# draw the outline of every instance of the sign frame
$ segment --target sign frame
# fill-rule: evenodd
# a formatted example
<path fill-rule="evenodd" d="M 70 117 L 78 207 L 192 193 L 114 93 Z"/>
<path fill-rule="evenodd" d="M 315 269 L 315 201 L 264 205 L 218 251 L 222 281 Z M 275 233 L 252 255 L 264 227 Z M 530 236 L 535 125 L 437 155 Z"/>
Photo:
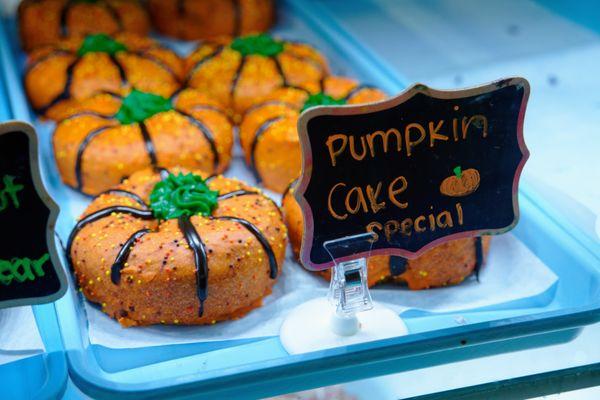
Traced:
<path fill-rule="evenodd" d="M 56 239 L 54 231 L 60 210 L 57 204 L 48 193 L 41 178 L 40 167 L 38 138 L 35 130 L 32 125 L 21 121 L 12 120 L 0 123 L 0 136 L 11 134 L 16 132 L 25 134 L 28 138 L 28 151 L 31 176 L 35 190 L 40 199 L 49 210 L 48 220 L 46 224 L 45 240 L 50 259 L 50 263 L 56 274 L 59 284 L 59 288 L 55 293 L 39 297 L 23 297 L 23 298 L 0 301 L 0 310 L 6 308 L 30 305 L 44 304 L 53 302 L 61 298 L 66 292 L 68 287 L 68 283 L 65 271 L 56 250 Z"/>
<path fill-rule="evenodd" d="M 452 240 L 483 235 L 493 235 L 505 233 L 514 228 L 519 221 L 518 188 L 521 173 L 530 154 L 523 137 L 523 130 L 524 118 L 530 93 L 529 81 L 520 77 L 511 77 L 494 81 L 489 83 L 464 89 L 448 90 L 435 89 L 419 83 L 414 84 L 396 96 L 379 102 L 356 105 L 328 106 L 319 106 L 309 109 L 302 113 L 298 121 L 298 129 L 302 150 L 302 171 L 294 191 L 294 195 L 300 206 L 304 220 L 304 228 L 300 253 L 300 260 L 307 269 L 318 271 L 331 267 L 336 263 L 348 261 L 362 257 L 369 257 L 377 255 L 388 255 L 409 258 L 415 258 L 436 246 Z M 454 233 L 435 239 L 414 252 L 399 248 L 389 247 L 368 251 L 362 251 L 322 263 L 316 263 L 311 260 L 311 249 L 313 244 L 314 228 L 313 211 L 304 195 L 310 183 L 313 171 L 313 156 L 308 131 L 309 121 L 316 117 L 323 116 L 345 116 L 369 113 L 388 110 L 405 103 L 419 93 L 439 100 L 453 100 L 490 93 L 507 86 L 519 86 L 523 88 L 523 95 L 519 109 L 516 126 L 517 143 L 521 154 L 521 159 L 517 166 L 512 183 L 512 199 L 514 218 L 511 224 L 497 229 L 479 229 Z"/>

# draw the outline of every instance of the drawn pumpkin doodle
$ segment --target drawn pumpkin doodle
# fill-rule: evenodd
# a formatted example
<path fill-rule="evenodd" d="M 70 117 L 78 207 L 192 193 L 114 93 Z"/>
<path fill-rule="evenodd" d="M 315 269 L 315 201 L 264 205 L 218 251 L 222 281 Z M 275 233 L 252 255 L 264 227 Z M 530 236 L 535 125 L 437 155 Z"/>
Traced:
<path fill-rule="evenodd" d="M 479 171 L 473 168 L 467 169 L 463 171 L 461 167 L 458 166 L 453 169 L 454 175 L 448 177 L 443 180 L 440 186 L 440 192 L 445 195 L 451 197 L 461 197 L 469 195 L 475 192 L 478 188 L 480 184 L 480 176 Z"/>

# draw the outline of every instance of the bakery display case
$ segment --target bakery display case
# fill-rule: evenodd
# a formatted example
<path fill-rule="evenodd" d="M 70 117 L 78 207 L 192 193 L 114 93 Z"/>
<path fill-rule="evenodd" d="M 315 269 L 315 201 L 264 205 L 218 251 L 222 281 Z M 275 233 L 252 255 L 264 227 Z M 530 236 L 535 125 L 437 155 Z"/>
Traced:
<path fill-rule="evenodd" d="M 60 397 L 68 378 L 89 397 L 259 398 L 510 352 L 566 343 L 579 336 L 583 327 L 600 321 L 600 256 L 596 242 L 569 221 L 532 177 L 524 176 L 518 190 L 519 222 L 509 234 L 455 240 L 409 261 L 393 256 L 375 256 L 368 260 L 370 296 L 402 318 L 407 334 L 291 355 L 280 340 L 279 329 L 286 316 L 302 302 L 327 295 L 330 271 L 307 272 L 297 259 L 303 227 L 291 184 L 299 175 L 301 162 L 297 126 L 301 112 L 314 106 L 372 103 L 396 95 L 415 83 L 372 43 L 377 35 L 355 32 L 349 14 L 361 15 L 368 2 L 352 1 L 345 10 L 330 0 L 235 1 L 241 9 L 222 6 L 219 28 L 230 28 L 206 40 L 206 33 L 187 23 L 175 27 L 169 15 L 201 18 L 205 10 L 186 5 L 193 2 L 148 2 L 149 11 L 115 9 L 111 18 L 99 20 L 98 31 L 87 31 L 79 23 L 88 13 L 104 11 L 71 4 L 57 29 L 49 20 L 47 30 L 80 32 L 72 38 L 35 48 L 40 38 L 25 22 L 38 4 L 24 0 L 20 14 L 3 17 L 0 31 L 1 121 L 14 119 L 31 123 L 38 134 L 41 181 L 61 210 L 54 229 L 61 266 L 68 275 L 69 287 L 65 296 L 53 303 L 31 307 L 44 347 L 37 355 L 0 365 L 15 380 L 15 399 L 34 395 L 19 376 L 37 376 L 40 397 Z M 447 196 L 462 196 L 477 189 L 479 178 L 460 194 L 460 187 L 473 171 L 460 168 L 448 177 Z M 257 22 L 251 6 L 268 16 Z M 147 33 L 154 22 L 150 38 L 135 35 Z M 379 29 L 374 19 L 369 29 Z"/>

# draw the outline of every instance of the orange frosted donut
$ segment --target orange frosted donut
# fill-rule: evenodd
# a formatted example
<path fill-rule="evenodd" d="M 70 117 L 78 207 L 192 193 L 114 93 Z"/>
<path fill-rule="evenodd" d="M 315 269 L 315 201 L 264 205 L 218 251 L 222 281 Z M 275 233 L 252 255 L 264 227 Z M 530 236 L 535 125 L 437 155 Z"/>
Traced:
<path fill-rule="evenodd" d="M 247 111 L 242 120 L 240 127 L 240 139 L 247 163 L 252 169 L 256 177 L 266 188 L 280 193 L 284 191 L 291 180 L 299 176 L 301 168 L 301 152 L 297 128 L 298 116 L 306 108 L 319 105 L 336 104 L 357 104 L 378 101 L 383 99 L 387 96 L 380 90 L 369 86 L 361 85 L 353 79 L 341 77 L 327 77 L 320 82 L 321 86 L 311 92 L 297 87 L 283 87 L 276 90 L 254 105 Z"/>
<path fill-rule="evenodd" d="M 67 245 L 67 254 L 81 290 L 88 300 L 100 304 L 104 312 L 125 326 L 160 324 L 209 324 L 224 320 L 238 318 L 262 304 L 262 298 L 269 294 L 283 264 L 287 240 L 285 227 L 279 210 L 275 203 L 255 189 L 239 181 L 219 176 L 203 179 L 200 171 L 190 173 L 178 169 L 158 172 L 148 169 L 133 174 L 130 178 L 94 199 L 73 229 Z"/>
<path fill-rule="evenodd" d="M 150 0 L 148 4 L 150 13 L 153 23 L 157 30 L 163 34 L 185 40 L 212 39 L 222 36 L 237 36 L 263 32 L 269 29 L 274 22 L 275 14 L 273 0 Z"/>
<path fill-rule="evenodd" d="M 119 183 L 121 179 L 149 166 L 169 168 L 176 166 L 216 173 L 224 172 L 230 161 L 233 138 L 233 128 L 225 112 L 213 101 L 205 95 L 193 89 L 185 89 L 169 99 L 135 90 L 125 97 L 114 94 L 100 94 L 64 109 L 53 135 L 54 154 L 63 183 L 87 194 L 97 194 Z"/>
<path fill-rule="evenodd" d="M 393 281 L 405 284 L 411 289 L 416 290 L 459 284 L 467 277 L 474 272 L 478 272 L 490 247 L 490 236 L 483 237 L 459 239 L 448 242 L 433 248 L 417 258 L 408 260 L 401 257 L 391 256 L 374 256 L 367 259 L 368 277 L 368 285 L 372 286 L 380 282 Z M 291 184 L 283 196 L 282 208 L 290 240 L 294 254 L 298 257 L 301 244 L 303 228 L 303 219 L 300 207 L 293 195 L 293 188 Z M 325 270 L 319 274 L 330 280 L 330 270 Z"/>
<path fill-rule="evenodd" d="M 66 37 L 82 37 L 86 35 L 98 33 L 113 34 L 121 32 L 129 32 L 144 36 L 149 32 L 149 19 L 146 11 L 139 1 L 131 0 L 108 0 L 86 1 L 64 0 L 23 0 L 20 5 L 18 12 L 21 41 L 25 50 L 29 51 L 39 46 L 53 44 Z"/>
<path fill-rule="evenodd" d="M 239 37 L 228 44 L 210 43 L 201 44 L 187 59 L 187 81 L 190 86 L 205 92 L 220 102 L 234 114 L 238 115 L 246 110 L 253 103 L 280 87 L 288 85 L 297 86 L 317 91 L 319 81 L 328 74 L 328 67 L 324 58 L 319 52 L 307 44 L 277 40 L 265 34 Z"/>
<path fill-rule="evenodd" d="M 122 34 L 112 37 L 102 34 L 87 36 L 83 39 L 69 39 L 53 45 L 40 48 L 30 54 L 25 74 L 25 89 L 30 102 L 37 112 L 54 119 L 62 107 L 69 107 L 72 102 L 83 99 L 104 91 L 119 93 L 126 93 L 133 88 L 167 97 L 171 96 L 180 87 L 183 73 L 183 63 L 175 53 L 150 39 L 129 34 Z"/>

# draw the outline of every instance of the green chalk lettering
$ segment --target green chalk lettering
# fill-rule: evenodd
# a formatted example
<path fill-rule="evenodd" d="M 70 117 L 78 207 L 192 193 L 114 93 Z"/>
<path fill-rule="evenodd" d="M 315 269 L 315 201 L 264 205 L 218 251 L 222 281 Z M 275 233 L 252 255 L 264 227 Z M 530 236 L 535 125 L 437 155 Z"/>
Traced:
<path fill-rule="evenodd" d="M 45 272 L 43 268 L 44 264 L 49 260 L 49 254 L 46 253 L 39 258 L 40 259 L 32 260 L 26 257 L 24 258 L 14 258 L 11 260 L 4 260 L 0 259 L 0 284 L 7 285 L 11 284 L 14 281 L 21 283 L 28 281 L 32 281 L 39 277 L 45 276 Z"/>
<path fill-rule="evenodd" d="M 15 183 L 15 177 L 10 175 L 4 175 L 2 180 L 4 186 L 0 193 L 0 212 L 5 210 L 9 205 L 10 202 L 12 202 L 14 208 L 18 209 L 20 207 L 20 203 L 17 194 L 20 191 L 24 189 L 23 185 Z"/>
<path fill-rule="evenodd" d="M 46 275 L 42 267 L 46 262 L 49 258 L 49 254 L 47 253 L 38 259 L 32 261 L 32 267 L 34 272 L 38 277 L 42 277 Z"/>

